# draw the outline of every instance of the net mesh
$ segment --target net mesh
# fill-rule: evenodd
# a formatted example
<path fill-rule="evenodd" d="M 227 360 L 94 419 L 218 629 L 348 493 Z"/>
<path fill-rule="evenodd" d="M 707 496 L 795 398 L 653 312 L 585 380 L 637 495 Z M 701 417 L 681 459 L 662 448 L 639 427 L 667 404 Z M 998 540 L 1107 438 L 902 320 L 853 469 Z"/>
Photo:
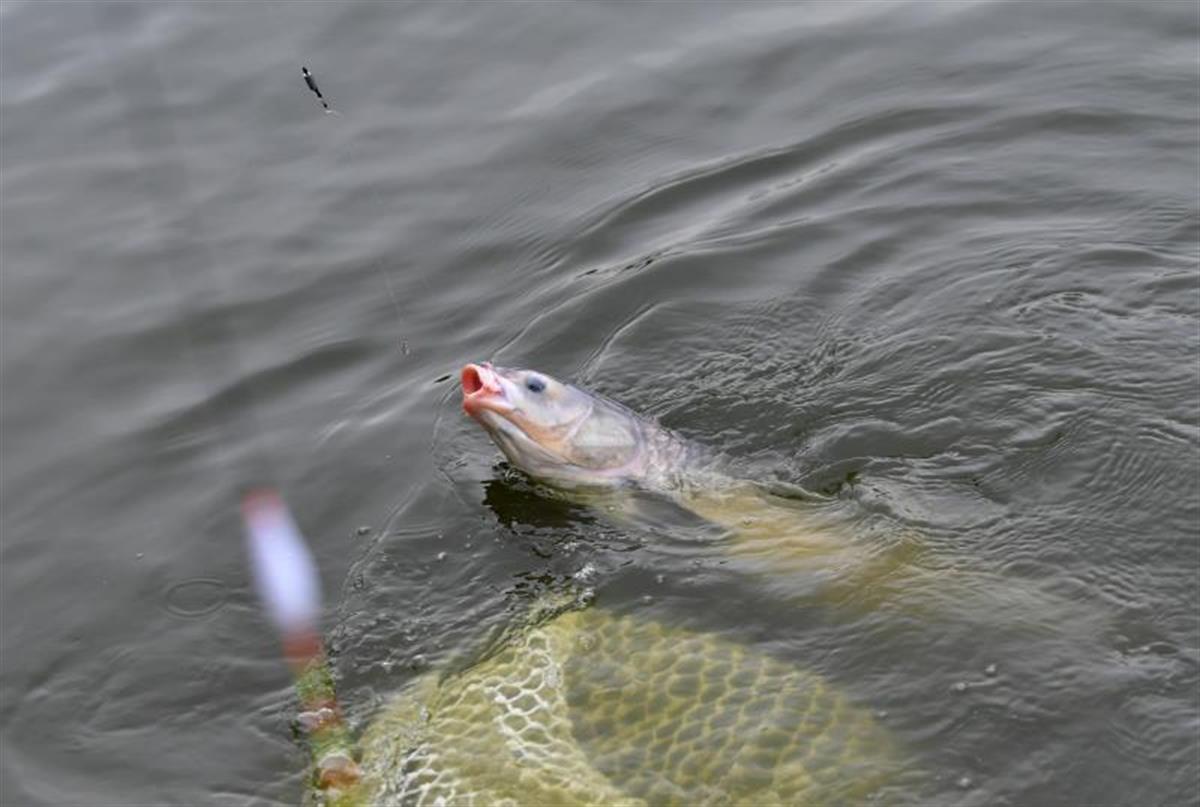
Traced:
<path fill-rule="evenodd" d="M 568 612 L 511 638 L 477 665 L 450 676 L 425 675 L 387 708 L 364 739 L 364 768 L 376 802 L 411 805 L 465 805 L 820 804 L 860 802 L 900 769 L 889 738 L 865 710 L 852 704 L 818 677 L 719 638 L 591 610 Z"/>

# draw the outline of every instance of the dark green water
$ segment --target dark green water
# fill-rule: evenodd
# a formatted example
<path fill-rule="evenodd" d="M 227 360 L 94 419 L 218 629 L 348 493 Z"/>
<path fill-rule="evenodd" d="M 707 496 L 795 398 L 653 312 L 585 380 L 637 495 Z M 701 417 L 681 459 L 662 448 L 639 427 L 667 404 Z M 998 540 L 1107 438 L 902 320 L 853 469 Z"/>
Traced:
<path fill-rule="evenodd" d="M 2 535 L 0 607 L 0 800 L 4 805 L 296 803 L 304 757 L 288 730 L 294 704 L 275 640 L 250 591 L 235 507 L 240 486 L 265 480 L 281 486 L 320 557 L 342 694 L 357 722 L 422 667 L 452 658 L 546 587 L 588 567 L 599 605 L 716 632 L 818 673 L 881 717 L 932 781 L 922 803 L 997 805 L 1173 805 L 1196 802 L 1200 757 L 1200 11 L 1194 3 L 559 4 L 110 5 L 13 1 L 0 5 L 0 328 Z M 619 527 L 538 495 L 502 469 L 491 443 L 460 413 L 453 375 L 464 362 L 486 359 L 535 367 L 583 383 L 782 480 L 837 492 L 864 524 L 921 535 L 924 562 L 953 580 L 985 575 L 990 587 L 961 599 L 934 574 L 922 578 L 941 611 L 920 619 L 898 607 L 855 612 L 803 605 L 804 579 L 761 581 L 680 536 Z M 341 116 L 324 115 L 298 74 L 306 63 Z"/>

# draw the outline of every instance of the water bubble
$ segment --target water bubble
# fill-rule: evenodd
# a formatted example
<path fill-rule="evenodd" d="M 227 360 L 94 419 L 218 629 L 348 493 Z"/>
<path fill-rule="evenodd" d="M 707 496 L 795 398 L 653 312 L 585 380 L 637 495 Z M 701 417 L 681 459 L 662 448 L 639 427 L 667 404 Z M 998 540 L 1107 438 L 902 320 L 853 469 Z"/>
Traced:
<path fill-rule="evenodd" d="M 972 787 L 974 783 L 971 777 L 964 775 L 958 779 L 956 785 L 961 789 L 968 789 Z"/>
<path fill-rule="evenodd" d="M 428 662 L 426 658 L 423 654 L 417 654 L 412 659 L 409 666 L 415 671 L 419 671 L 424 669 L 428 666 Z"/>
<path fill-rule="evenodd" d="M 145 553 L 143 552 L 139 552 L 137 553 L 136 554 L 136 559 L 140 559 L 144 558 Z"/>
<path fill-rule="evenodd" d="M 370 533 L 371 527 L 367 525 L 361 525 L 357 528 L 356 533 L 359 536 L 364 536 Z"/>
<path fill-rule="evenodd" d="M 436 560 L 441 561 L 445 560 L 448 554 L 444 551 L 442 551 L 437 553 Z"/>
<path fill-rule="evenodd" d="M 953 684 L 952 689 L 955 693 L 963 693 L 967 690 L 968 686 L 964 681 L 960 681 Z"/>
<path fill-rule="evenodd" d="M 984 672 L 987 676 L 992 677 L 996 676 L 998 673 L 998 667 L 995 663 L 991 663 L 985 667 Z"/>

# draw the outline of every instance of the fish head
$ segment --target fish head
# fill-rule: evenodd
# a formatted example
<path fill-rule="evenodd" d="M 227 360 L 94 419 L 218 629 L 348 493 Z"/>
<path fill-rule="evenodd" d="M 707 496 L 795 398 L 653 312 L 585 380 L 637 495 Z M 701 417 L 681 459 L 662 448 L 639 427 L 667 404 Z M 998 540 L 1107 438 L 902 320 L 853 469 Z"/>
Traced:
<path fill-rule="evenodd" d="M 539 371 L 496 367 L 486 362 L 466 365 L 460 373 L 464 411 L 485 429 L 510 462 L 535 479 L 562 487 L 611 486 L 638 475 L 643 454 L 643 438 L 637 417 L 623 407 Z"/>

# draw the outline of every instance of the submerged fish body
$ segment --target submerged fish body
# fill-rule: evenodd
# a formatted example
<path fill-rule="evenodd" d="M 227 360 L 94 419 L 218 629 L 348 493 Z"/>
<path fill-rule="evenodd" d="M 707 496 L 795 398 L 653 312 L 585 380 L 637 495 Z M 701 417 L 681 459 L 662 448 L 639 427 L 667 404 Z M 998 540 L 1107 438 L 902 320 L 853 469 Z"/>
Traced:
<path fill-rule="evenodd" d="M 811 805 L 860 803 L 905 770 L 887 731 L 822 678 L 719 638 L 593 609 L 568 611 L 516 633 L 481 661 L 456 674 L 423 676 L 388 706 L 362 739 L 364 780 L 373 803 L 483 805 L 687 805 L 710 804 Z"/>
<path fill-rule="evenodd" d="M 749 565 L 774 573 L 806 572 L 824 576 L 884 575 L 913 556 L 916 544 L 903 538 L 881 549 L 864 547 L 847 533 L 844 515 L 828 501 L 811 494 L 780 496 L 762 484 L 739 478 L 721 456 L 678 435 L 614 401 L 533 370 L 495 367 L 487 363 L 466 365 L 461 372 L 464 411 L 483 427 L 510 462 L 534 479 L 570 493 L 576 499 L 596 505 L 615 517 L 636 520 L 645 513 L 645 494 L 662 497 L 726 532 L 726 551 Z"/>
<path fill-rule="evenodd" d="M 461 372 L 464 410 L 484 427 L 512 464 L 533 477 L 614 518 L 670 530 L 676 523 L 663 524 L 656 503 L 663 500 L 720 531 L 720 550 L 767 587 L 779 585 L 781 596 L 853 612 L 895 610 L 905 615 L 907 625 L 916 614 L 933 619 L 965 619 L 1004 630 L 1034 630 L 1052 612 L 1059 623 L 1083 634 L 1097 631 L 1096 615 L 1036 582 L 981 568 L 974 559 L 927 551 L 926 538 L 895 522 L 865 519 L 854 503 L 751 481 L 736 473 L 728 461 L 613 401 L 533 370 L 501 368 L 486 364 L 468 364 Z"/>

